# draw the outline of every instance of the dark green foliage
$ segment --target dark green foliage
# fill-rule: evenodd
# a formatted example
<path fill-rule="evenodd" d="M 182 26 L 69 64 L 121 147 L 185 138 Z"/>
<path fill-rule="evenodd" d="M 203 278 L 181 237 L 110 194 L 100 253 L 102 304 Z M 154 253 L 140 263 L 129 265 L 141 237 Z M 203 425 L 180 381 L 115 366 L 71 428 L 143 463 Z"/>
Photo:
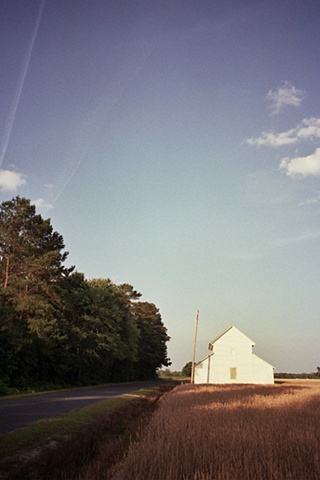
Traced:
<path fill-rule="evenodd" d="M 309 373 L 303 372 L 305 373 L 293 373 L 281 372 L 279 373 L 275 373 L 274 376 L 275 379 L 318 379 L 319 377 L 318 373 L 312 373 L 314 372 Z"/>
<path fill-rule="evenodd" d="M 167 355 L 167 348 L 166 343 L 171 339 L 167 334 L 167 330 L 162 321 L 160 313 L 158 309 L 154 304 L 146 302 L 138 302 L 133 304 L 132 309 L 137 325 L 139 331 L 138 354 L 138 361 L 136 365 L 136 372 L 137 378 L 146 379 L 154 377 L 156 373 L 156 370 L 162 366 L 169 366 L 171 363 Z"/>
<path fill-rule="evenodd" d="M 49 220 L 45 220 L 35 212 L 35 207 L 26 199 L 17 197 L 11 201 L 3 202 L 0 207 L 0 319 L 1 355 L 0 378 L 7 382 L 14 387 L 25 387 L 31 379 L 36 383 L 49 376 L 52 362 L 52 334 L 55 327 L 57 312 L 61 309 L 60 288 L 60 281 L 73 269 L 66 269 L 63 265 L 68 253 L 63 252 L 64 245 L 62 236 L 54 232 Z"/>
<path fill-rule="evenodd" d="M 109 279 L 98 279 L 86 280 L 83 274 L 67 268 L 63 264 L 67 257 L 62 236 L 53 230 L 50 221 L 36 214 L 35 208 L 28 199 L 17 197 L 0 205 L 0 384 L 4 388 L 19 388 L 25 390 L 45 384 L 70 385 L 132 380 L 139 378 L 151 378 L 162 365 L 169 365 L 166 343 L 169 339 L 158 309 L 152 304 L 145 302 L 137 302 L 141 295 L 129 284 L 116 285 Z"/>
<path fill-rule="evenodd" d="M 192 361 L 186 363 L 182 370 L 182 375 L 187 377 L 191 377 L 192 369 Z"/>
<path fill-rule="evenodd" d="M 56 291 L 58 282 L 69 271 L 62 265 L 69 253 L 63 251 L 64 245 L 62 236 L 54 232 L 49 219 L 45 221 L 40 215 L 36 215 L 35 208 L 27 199 L 17 197 L 11 201 L 3 202 L 0 209 L 0 263 L 2 307 L 13 308 L 15 312 L 19 314 L 19 318 L 26 318 L 30 324 L 31 329 L 41 335 L 41 319 L 51 314 L 53 306 L 59 304 L 59 298 Z"/>

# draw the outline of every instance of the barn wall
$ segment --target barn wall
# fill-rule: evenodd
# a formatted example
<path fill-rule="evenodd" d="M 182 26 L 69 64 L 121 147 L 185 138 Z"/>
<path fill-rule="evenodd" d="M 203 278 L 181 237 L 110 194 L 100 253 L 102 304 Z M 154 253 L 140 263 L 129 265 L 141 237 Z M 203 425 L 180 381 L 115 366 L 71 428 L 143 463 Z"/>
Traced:
<path fill-rule="evenodd" d="M 211 383 L 210 379 L 208 379 L 208 374 L 210 371 L 212 356 L 210 356 L 205 359 L 195 367 L 194 378 L 194 383 L 198 384 L 203 383 Z"/>
<path fill-rule="evenodd" d="M 227 383 L 249 383 L 274 384 L 273 370 L 272 366 L 252 353 L 252 348 L 253 342 L 236 328 L 232 328 L 214 342 L 214 346 L 213 353 L 195 366 L 195 383 L 212 383 L 216 384 Z"/>
<path fill-rule="evenodd" d="M 273 367 L 269 364 L 253 354 L 251 354 L 236 361 L 220 357 L 216 355 L 211 355 L 198 364 L 195 368 L 195 383 L 212 383 L 216 384 L 233 383 L 238 384 L 243 383 L 266 384 L 273 384 L 274 380 Z"/>
<path fill-rule="evenodd" d="M 257 356 L 253 354 L 252 357 L 253 363 L 254 383 L 269 384 L 273 384 L 274 382 L 274 370 L 272 366 Z"/>

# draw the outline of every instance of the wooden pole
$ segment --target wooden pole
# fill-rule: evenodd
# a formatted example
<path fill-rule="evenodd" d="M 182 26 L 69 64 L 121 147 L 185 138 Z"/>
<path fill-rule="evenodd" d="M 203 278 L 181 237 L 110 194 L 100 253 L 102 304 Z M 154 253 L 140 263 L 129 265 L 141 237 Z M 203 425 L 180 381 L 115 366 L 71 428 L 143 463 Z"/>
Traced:
<path fill-rule="evenodd" d="M 194 366 L 195 362 L 196 346 L 197 337 L 198 325 L 199 314 L 199 310 L 197 310 L 196 313 L 196 318 L 195 327 L 194 338 L 193 349 L 191 375 L 191 384 L 195 383 L 194 382 Z"/>

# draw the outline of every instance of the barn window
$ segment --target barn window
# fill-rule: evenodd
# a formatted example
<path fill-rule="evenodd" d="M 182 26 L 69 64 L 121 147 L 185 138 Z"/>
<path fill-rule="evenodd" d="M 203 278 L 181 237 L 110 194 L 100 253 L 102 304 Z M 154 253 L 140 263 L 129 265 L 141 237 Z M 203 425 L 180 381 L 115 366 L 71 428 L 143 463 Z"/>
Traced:
<path fill-rule="evenodd" d="M 236 380 L 237 376 L 237 368 L 235 367 L 231 367 L 230 370 L 230 379 L 232 380 Z"/>

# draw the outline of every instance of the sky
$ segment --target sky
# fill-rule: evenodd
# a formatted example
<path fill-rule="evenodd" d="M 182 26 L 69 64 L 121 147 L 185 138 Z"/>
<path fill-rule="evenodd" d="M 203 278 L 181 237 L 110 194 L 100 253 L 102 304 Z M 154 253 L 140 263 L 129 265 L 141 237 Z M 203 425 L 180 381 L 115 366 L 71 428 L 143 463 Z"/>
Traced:
<path fill-rule="evenodd" d="M 320 78 L 320 4 L 318 0 L 241 0 L 1 0 L 0 11 L 0 202 L 19 196 L 30 198 L 43 218 L 50 218 L 54 229 L 62 235 L 69 255 L 67 263 L 89 278 L 110 278 L 117 284 L 128 283 L 143 294 L 140 300 L 155 303 L 171 338 L 168 348 L 173 370 L 180 370 L 192 357 L 196 309 L 199 313 L 196 360 L 206 357 L 208 343 L 233 324 L 256 343 L 254 352 L 275 367 L 275 372 L 314 372 L 320 363 Z"/>

